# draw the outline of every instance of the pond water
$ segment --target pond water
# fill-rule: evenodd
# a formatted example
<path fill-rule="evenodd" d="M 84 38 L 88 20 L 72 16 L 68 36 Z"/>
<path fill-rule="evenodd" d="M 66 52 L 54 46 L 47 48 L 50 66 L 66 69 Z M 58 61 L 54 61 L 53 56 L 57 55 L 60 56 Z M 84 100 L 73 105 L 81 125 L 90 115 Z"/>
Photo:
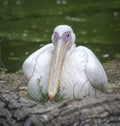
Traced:
<path fill-rule="evenodd" d="M 120 53 L 120 0 L 62 0 L 34 0 L 36 1 L 30 0 L 0 0 L 0 71 L 15 72 L 21 71 L 21 67 L 23 62 L 30 54 L 44 45 L 51 42 L 51 37 L 54 27 L 60 24 L 67 24 L 71 26 L 76 34 L 77 39 L 76 42 L 77 46 L 82 45 L 87 47 L 91 49 L 97 56 L 101 62 L 107 62 L 108 60 L 115 59 L 116 55 Z"/>

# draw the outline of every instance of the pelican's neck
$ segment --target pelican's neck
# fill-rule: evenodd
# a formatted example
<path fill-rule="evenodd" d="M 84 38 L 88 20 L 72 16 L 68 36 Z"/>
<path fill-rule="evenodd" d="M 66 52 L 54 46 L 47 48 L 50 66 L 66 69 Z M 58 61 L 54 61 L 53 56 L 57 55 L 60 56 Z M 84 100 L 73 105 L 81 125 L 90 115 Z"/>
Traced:
<path fill-rule="evenodd" d="M 76 48 L 76 44 L 74 42 L 72 45 L 66 53 L 69 53 L 70 52 Z"/>
<path fill-rule="evenodd" d="M 72 49 L 76 48 L 76 44 L 74 42 L 70 49 Z"/>

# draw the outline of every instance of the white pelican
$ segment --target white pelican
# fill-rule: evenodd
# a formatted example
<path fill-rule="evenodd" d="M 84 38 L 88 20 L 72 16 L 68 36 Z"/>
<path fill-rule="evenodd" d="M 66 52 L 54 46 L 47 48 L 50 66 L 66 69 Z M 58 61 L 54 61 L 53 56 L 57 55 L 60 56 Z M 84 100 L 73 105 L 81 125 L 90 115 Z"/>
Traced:
<path fill-rule="evenodd" d="M 69 99 L 78 98 L 85 96 L 94 96 L 101 93 L 101 92 L 105 92 L 107 88 L 107 79 L 106 74 L 101 64 L 93 52 L 89 49 L 83 46 L 76 47 L 75 42 L 76 37 L 71 27 L 67 25 L 58 25 L 54 30 L 52 37 L 52 43 L 46 45 L 40 49 L 39 49 L 29 56 L 25 61 L 22 68 L 25 76 L 28 80 L 28 94 L 35 100 L 40 100 L 41 96 L 40 92 L 39 87 L 42 87 L 42 91 L 48 91 L 48 94 L 51 101 L 56 94 L 59 87 L 60 90 L 60 95 L 64 94 L 65 99 Z"/>

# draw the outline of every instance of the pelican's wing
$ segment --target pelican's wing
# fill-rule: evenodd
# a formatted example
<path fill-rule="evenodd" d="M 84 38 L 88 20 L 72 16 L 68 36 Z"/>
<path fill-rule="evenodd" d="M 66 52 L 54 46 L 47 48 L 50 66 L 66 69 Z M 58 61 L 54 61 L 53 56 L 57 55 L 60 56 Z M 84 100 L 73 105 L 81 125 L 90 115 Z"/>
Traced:
<path fill-rule="evenodd" d="M 103 92 L 105 92 L 107 88 L 107 78 L 106 74 L 102 65 L 93 52 L 89 49 L 85 47 L 81 46 L 80 45 L 77 49 L 77 50 L 81 50 L 81 52 L 83 52 L 86 58 L 85 67 L 85 72 L 88 79 L 91 85 L 95 88 Z"/>
<path fill-rule="evenodd" d="M 45 46 L 36 51 L 29 56 L 24 62 L 22 68 L 24 74 L 27 79 L 28 79 L 29 81 L 32 76 L 35 70 L 35 67 L 37 63 L 38 57 L 44 53 L 52 49 L 53 49 L 53 44 L 49 44 Z M 44 60 L 43 62 L 45 62 Z"/>

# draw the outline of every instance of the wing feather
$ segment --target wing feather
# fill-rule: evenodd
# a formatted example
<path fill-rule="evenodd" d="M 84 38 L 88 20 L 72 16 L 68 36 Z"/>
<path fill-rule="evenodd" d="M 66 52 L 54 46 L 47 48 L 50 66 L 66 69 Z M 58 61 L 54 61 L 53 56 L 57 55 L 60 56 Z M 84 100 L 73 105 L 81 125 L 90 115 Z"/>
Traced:
<path fill-rule="evenodd" d="M 85 47 L 84 48 L 84 49 L 87 55 L 87 57 L 85 69 L 86 74 L 92 86 L 97 89 L 103 92 L 105 92 L 107 88 L 107 82 L 108 84 L 107 79 L 107 77 L 104 69 L 102 65 L 98 59 L 93 52 L 89 49 Z"/>
<path fill-rule="evenodd" d="M 22 68 L 24 74 L 27 79 L 28 79 L 29 81 L 32 76 L 35 70 L 36 65 L 38 60 L 38 57 L 44 53 L 52 49 L 53 49 L 53 44 L 49 44 L 39 49 L 30 55 L 24 62 Z"/>
<path fill-rule="evenodd" d="M 76 65 L 77 69 L 78 69 L 80 74 L 82 73 L 80 72 L 84 70 L 87 77 L 91 85 L 95 88 L 103 92 L 105 92 L 107 88 L 107 78 L 106 74 L 102 65 L 98 59 L 93 52 L 89 49 L 83 46 L 80 46 L 76 48 L 74 52 L 76 52 L 74 58 L 76 58 L 76 60 L 73 61 L 78 63 L 74 63 L 77 64 L 79 63 L 79 65 Z M 77 55 L 77 58 L 76 57 Z"/>

